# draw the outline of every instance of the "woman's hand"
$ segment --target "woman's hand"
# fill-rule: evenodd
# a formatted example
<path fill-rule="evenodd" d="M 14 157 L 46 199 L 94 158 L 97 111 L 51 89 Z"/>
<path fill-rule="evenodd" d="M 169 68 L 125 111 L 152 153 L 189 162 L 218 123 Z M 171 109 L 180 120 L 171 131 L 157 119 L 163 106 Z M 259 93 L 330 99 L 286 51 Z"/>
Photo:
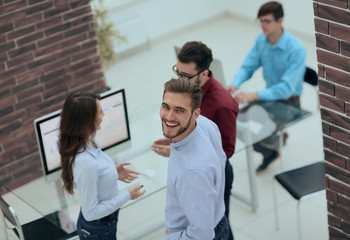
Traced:
<path fill-rule="evenodd" d="M 140 185 L 133 187 L 128 190 L 128 191 L 130 194 L 132 200 L 136 199 L 141 196 L 144 195 L 144 194 L 146 190 L 141 191 L 143 192 L 140 191 L 143 186 L 144 185 Z"/>
<path fill-rule="evenodd" d="M 130 170 L 126 168 L 123 167 L 131 164 L 129 163 L 119 163 L 121 164 L 117 164 L 116 168 L 118 173 L 118 179 L 124 182 L 129 183 L 133 180 L 137 178 L 140 173 Z"/>

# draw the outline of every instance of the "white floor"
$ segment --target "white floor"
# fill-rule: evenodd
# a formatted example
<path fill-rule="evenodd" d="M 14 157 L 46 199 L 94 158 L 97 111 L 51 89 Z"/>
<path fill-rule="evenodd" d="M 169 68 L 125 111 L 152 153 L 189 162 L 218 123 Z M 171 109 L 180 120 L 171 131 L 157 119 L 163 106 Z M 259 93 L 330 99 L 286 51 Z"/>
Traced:
<path fill-rule="evenodd" d="M 176 62 L 173 46 L 182 46 L 186 41 L 199 40 L 206 44 L 212 49 L 214 57 L 222 61 L 227 85 L 231 81 L 234 74 L 240 66 L 246 54 L 252 46 L 259 30 L 259 26 L 255 23 L 232 16 L 222 15 L 197 25 L 150 43 L 147 47 L 138 53 L 126 58 L 121 59 L 113 66 L 105 71 L 106 83 L 112 88 L 125 88 L 126 92 L 129 116 L 131 121 L 142 121 L 142 116 L 135 114 L 139 110 L 150 105 L 160 105 L 164 82 L 170 79 L 173 75 L 171 68 Z M 282 169 L 278 159 L 266 172 L 257 176 L 259 200 L 259 207 L 254 213 L 250 207 L 233 197 L 231 199 L 230 220 L 236 240 L 293 240 L 297 239 L 296 206 L 296 201 L 278 185 L 276 189 L 278 198 L 280 230 L 275 231 L 272 196 L 272 179 L 274 174 Z M 289 138 L 287 144 L 283 150 L 283 168 L 286 169 L 323 159 L 321 119 L 319 114 L 317 98 L 315 89 L 306 85 L 301 99 L 303 108 L 313 112 L 312 116 L 288 128 Z M 155 223 L 164 221 L 165 190 L 163 190 L 144 200 L 121 211 L 118 226 L 118 240 L 126 239 L 140 229 L 148 228 Z M 324 193 L 316 197 L 304 201 L 301 205 L 302 233 L 304 239 L 312 239 L 322 240 L 328 239 L 327 207 Z M 248 194 L 248 182 L 245 152 L 238 152 L 230 160 L 234 168 L 235 175 L 234 188 Z M 307 49 L 307 64 L 317 70 L 315 43 L 315 36 L 301 36 L 296 34 L 303 42 Z M 260 71 L 254 75 L 252 80 L 244 85 L 243 89 L 250 91 L 256 90 L 264 87 Z M 141 240 L 156 240 L 164 239 L 164 226 L 149 234 L 140 236 Z M 256 165 L 260 163 L 262 157 L 254 153 Z M 158 114 L 156 111 L 148 114 Z"/>

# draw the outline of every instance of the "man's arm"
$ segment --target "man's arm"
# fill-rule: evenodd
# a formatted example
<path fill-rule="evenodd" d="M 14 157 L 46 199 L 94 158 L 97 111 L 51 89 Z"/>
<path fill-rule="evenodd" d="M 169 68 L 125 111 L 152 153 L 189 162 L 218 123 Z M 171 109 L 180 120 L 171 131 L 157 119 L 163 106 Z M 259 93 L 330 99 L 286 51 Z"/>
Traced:
<path fill-rule="evenodd" d="M 213 180 L 207 175 L 207 173 L 201 170 L 194 170 L 186 172 L 177 182 L 176 186 L 179 202 L 189 222 L 189 226 L 184 231 L 178 232 L 171 232 L 167 235 L 166 240 L 179 240 L 183 239 L 204 240 L 212 240 L 215 236 L 214 227 L 215 229 L 214 216 L 216 193 Z"/>

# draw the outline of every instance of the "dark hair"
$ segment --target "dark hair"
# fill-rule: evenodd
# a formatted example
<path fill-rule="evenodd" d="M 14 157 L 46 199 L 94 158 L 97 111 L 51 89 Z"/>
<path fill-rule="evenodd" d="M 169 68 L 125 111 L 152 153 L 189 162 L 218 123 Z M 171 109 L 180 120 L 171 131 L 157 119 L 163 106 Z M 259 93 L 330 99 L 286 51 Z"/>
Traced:
<path fill-rule="evenodd" d="M 69 193 L 73 195 L 73 172 L 72 168 L 79 149 L 86 150 L 86 144 L 90 137 L 96 133 L 95 124 L 97 113 L 97 105 L 96 100 L 101 98 L 98 94 L 87 92 L 75 92 L 70 94 L 65 101 L 61 114 L 60 113 L 61 119 L 59 129 L 59 137 L 58 141 L 59 151 L 61 158 L 61 164 L 62 172 L 61 176 L 64 184 L 63 188 Z"/>
<path fill-rule="evenodd" d="M 195 82 L 184 79 L 171 79 L 164 84 L 164 87 L 163 98 L 166 92 L 168 92 L 179 93 L 188 95 L 191 99 L 192 111 L 192 113 L 195 109 L 200 108 L 203 93 L 200 87 Z"/>
<path fill-rule="evenodd" d="M 206 45 L 199 41 L 190 41 L 183 45 L 183 46 L 179 52 L 177 57 L 180 62 L 185 63 L 190 63 L 192 62 L 196 63 L 198 72 L 199 71 L 205 69 L 209 69 L 209 67 L 212 61 L 213 61 L 212 52 Z"/>
<path fill-rule="evenodd" d="M 273 14 L 273 15 L 276 21 L 277 20 L 282 17 L 284 16 L 283 8 L 281 3 L 275 1 L 271 1 L 266 3 L 261 6 L 258 12 L 258 14 L 257 18 L 259 18 L 268 14 Z"/>

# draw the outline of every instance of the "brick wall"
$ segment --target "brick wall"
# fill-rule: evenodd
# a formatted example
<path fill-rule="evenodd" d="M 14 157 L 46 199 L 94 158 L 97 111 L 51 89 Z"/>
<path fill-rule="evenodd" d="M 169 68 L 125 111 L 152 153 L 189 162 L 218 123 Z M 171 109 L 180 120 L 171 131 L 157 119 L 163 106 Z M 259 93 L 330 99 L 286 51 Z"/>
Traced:
<path fill-rule="evenodd" d="M 314 7 L 316 39 L 318 66 L 318 72 L 320 79 L 319 84 L 324 147 L 326 171 L 326 191 L 328 211 L 329 239 L 350 239 L 350 13 L 349 9 L 350 5 L 348 0 L 314 0 Z"/>
<path fill-rule="evenodd" d="M 63 101 L 69 92 L 77 90 L 92 90 L 101 93 L 105 88 L 105 82 L 96 46 L 96 40 L 93 23 L 93 18 L 88 0 L 0 0 L 0 183 L 8 183 L 14 186 L 19 186 L 43 175 L 33 125 L 33 119 L 61 108 Z"/>

